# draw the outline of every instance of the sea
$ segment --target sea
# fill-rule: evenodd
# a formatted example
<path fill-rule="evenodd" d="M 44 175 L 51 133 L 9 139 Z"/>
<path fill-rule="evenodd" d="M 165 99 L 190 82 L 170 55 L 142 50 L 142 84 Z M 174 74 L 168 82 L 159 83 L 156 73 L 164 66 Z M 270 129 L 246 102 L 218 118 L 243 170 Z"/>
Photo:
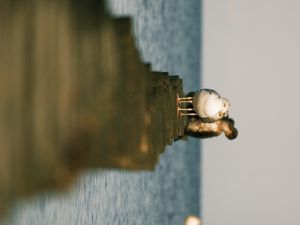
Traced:
<path fill-rule="evenodd" d="M 6 225 L 159 225 L 182 225 L 185 217 L 190 214 L 201 215 L 201 186 L 200 182 L 201 172 L 201 146 L 199 140 L 190 137 L 174 142 L 171 146 L 167 146 L 154 171 L 130 171 L 111 169 L 96 169 L 83 171 L 72 187 L 64 192 L 44 192 L 34 197 L 16 201 L 10 209 L 6 221 L 0 222 Z M 144 62 L 151 63 L 152 70 L 167 72 L 173 75 L 179 75 L 183 80 L 184 91 L 186 92 L 199 89 L 201 80 L 200 48 L 201 44 L 201 0 L 109 0 L 107 6 L 109 11 L 116 17 L 132 17 L 132 25 L 137 47 Z"/>

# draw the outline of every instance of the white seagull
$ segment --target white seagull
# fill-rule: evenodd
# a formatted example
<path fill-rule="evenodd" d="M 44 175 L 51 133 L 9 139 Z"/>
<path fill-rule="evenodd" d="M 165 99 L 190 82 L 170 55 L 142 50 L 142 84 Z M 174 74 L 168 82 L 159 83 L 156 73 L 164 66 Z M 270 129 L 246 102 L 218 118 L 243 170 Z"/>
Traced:
<path fill-rule="evenodd" d="M 228 117 L 228 111 L 230 107 L 230 103 L 227 99 L 222 97 L 215 91 L 211 89 L 202 89 L 199 91 L 190 93 L 193 96 L 183 97 L 177 97 L 177 103 L 178 111 L 181 115 L 194 116 L 198 116 L 202 119 L 206 120 L 208 122 L 213 122 L 220 119 Z M 181 106 L 182 103 L 189 103 L 193 105 L 193 107 L 183 108 Z M 192 112 L 195 111 L 196 113 Z"/>

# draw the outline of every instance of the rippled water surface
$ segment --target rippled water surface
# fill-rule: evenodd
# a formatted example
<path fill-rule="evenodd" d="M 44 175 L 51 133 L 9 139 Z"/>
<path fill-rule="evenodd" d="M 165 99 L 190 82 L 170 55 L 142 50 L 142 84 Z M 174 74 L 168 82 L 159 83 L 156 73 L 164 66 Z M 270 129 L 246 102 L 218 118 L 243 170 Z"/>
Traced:
<path fill-rule="evenodd" d="M 167 148 L 154 172 L 134 172 L 110 170 L 94 170 L 83 173 L 70 191 L 62 194 L 52 193 L 44 193 L 34 199 L 16 203 L 11 212 L 11 217 L 6 224 L 55 225 L 88 225 L 92 224 L 131 225 L 150 225 L 165 224 L 180 225 L 187 214 L 199 214 L 199 144 L 198 140 L 189 138 L 185 141 L 178 141 Z M 113 0 L 109 5 L 112 13 L 116 16 L 132 16 L 135 35 L 143 60 L 151 63 L 154 70 L 167 71 L 172 74 L 180 75 L 184 80 L 184 90 L 199 89 L 199 50 L 200 36 L 199 32 L 200 16 L 200 4 L 198 0 Z"/>

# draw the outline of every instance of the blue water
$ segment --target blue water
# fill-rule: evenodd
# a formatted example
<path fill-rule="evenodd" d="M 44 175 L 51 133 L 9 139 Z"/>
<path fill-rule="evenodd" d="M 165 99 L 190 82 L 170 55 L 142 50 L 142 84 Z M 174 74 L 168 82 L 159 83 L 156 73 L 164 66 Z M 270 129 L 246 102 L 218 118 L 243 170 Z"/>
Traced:
<path fill-rule="evenodd" d="M 167 225 L 176 225 L 183 224 L 184 217 L 189 214 L 199 214 L 200 191 L 199 186 L 200 175 L 199 162 L 199 141 L 188 137 L 186 141 L 178 141 L 171 146 L 167 147 L 165 153 L 161 155 L 160 161 L 154 172 L 132 172 L 117 170 L 92 170 L 84 172 L 68 192 L 60 193 L 43 193 L 31 199 L 17 202 L 11 210 L 11 215 L 6 224 L 47 225 L 154 225 L 160 224 Z M 110 0 L 110 9 L 115 16 L 129 15 L 133 17 L 134 32 L 143 60 L 152 64 L 153 70 L 164 71 L 183 77 L 185 91 L 198 89 L 200 85 L 199 64 L 200 60 L 199 55 L 200 36 L 199 32 L 200 20 L 200 1 L 194 0 Z"/>

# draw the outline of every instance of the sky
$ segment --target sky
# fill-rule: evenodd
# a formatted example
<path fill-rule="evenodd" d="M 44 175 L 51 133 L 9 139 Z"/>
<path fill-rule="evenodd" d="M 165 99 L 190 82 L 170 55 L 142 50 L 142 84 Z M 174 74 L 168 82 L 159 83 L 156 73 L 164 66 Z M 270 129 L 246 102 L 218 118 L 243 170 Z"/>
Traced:
<path fill-rule="evenodd" d="M 202 141 L 203 150 L 202 185 L 202 217 L 205 225 L 280 225 L 284 224 L 293 225 L 300 225 L 300 150 L 299 143 L 300 87 L 300 1 L 292 0 L 203 0 L 203 14 L 202 67 L 202 87 L 213 88 L 231 101 L 230 116 L 235 119 L 236 126 L 239 130 L 239 136 L 234 142 L 222 137 Z"/>

